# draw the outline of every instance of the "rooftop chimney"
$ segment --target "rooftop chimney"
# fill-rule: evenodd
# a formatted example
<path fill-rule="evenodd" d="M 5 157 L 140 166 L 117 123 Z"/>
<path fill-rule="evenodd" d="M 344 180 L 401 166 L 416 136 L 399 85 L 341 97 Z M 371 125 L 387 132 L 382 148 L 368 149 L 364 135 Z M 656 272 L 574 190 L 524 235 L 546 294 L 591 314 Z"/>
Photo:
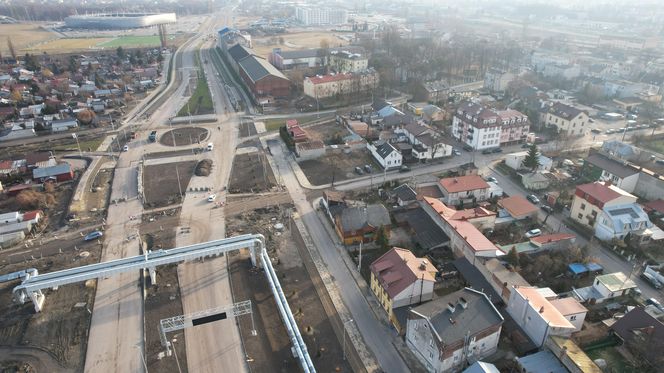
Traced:
<path fill-rule="evenodd" d="M 426 260 L 422 260 L 420 264 L 419 269 L 423 271 L 426 270 L 427 262 Z"/>
<path fill-rule="evenodd" d="M 544 311 L 544 306 L 542 306 L 539 311 L 539 313 L 543 313 Z"/>
<path fill-rule="evenodd" d="M 451 303 L 448 303 L 447 310 L 448 308 L 448 310 L 451 314 L 454 313 L 455 309 L 455 305 Z"/>

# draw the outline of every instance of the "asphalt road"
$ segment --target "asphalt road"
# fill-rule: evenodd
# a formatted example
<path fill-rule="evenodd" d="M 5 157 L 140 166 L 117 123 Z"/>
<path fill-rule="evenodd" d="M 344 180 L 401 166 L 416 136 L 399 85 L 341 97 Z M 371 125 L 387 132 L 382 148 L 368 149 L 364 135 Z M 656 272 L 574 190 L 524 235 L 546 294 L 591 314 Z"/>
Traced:
<path fill-rule="evenodd" d="M 337 249 L 312 207 L 311 203 L 306 199 L 305 190 L 300 186 L 296 177 L 289 166 L 281 146 L 271 146 L 274 160 L 278 166 L 278 170 L 273 170 L 275 174 L 280 171 L 280 176 L 292 199 L 313 241 L 316 245 L 327 267 L 340 290 L 344 301 L 369 348 L 373 351 L 381 367 L 386 371 L 405 372 L 410 371 L 392 343 L 395 336 L 394 332 L 377 320 L 370 307 L 353 278 L 348 268 L 337 253 Z"/>

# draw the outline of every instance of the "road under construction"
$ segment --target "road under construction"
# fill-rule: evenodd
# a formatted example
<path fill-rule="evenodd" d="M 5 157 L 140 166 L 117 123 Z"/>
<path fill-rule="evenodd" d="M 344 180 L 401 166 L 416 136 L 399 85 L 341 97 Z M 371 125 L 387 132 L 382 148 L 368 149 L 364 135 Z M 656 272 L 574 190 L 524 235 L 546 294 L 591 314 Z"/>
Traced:
<path fill-rule="evenodd" d="M 297 358 L 304 372 L 316 372 L 305 344 L 267 252 L 264 236 L 256 234 L 247 234 L 233 237 L 165 250 L 149 251 L 144 254 L 121 259 L 108 261 L 50 273 L 40 274 L 35 268 L 0 276 L 0 281 L 9 281 L 21 279 L 21 284 L 14 288 L 13 292 L 15 301 L 23 303 L 29 300 L 33 302 L 37 313 L 44 309 L 45 296 L 42 290 L 94 279 L 98 279 L 122 273 L 140 270 L 149 271 L 153 285 L 156 278 L 156 270 L 159 266 L 223 255 L 228 252 L 243 249 L 249 249 L 253 266 L 261 266 L 264 270 L 276 303 L 292 344 L 293 353 Z"/>

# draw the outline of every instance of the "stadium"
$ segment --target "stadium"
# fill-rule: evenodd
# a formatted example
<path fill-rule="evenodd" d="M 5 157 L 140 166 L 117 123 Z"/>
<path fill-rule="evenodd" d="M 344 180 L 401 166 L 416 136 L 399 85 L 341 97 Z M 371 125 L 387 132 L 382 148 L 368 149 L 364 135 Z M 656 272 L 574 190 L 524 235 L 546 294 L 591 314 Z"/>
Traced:
<path fill-rule="evenodd" d="M 140 28 L 154 26 L 176 22 L 176 13 L 116 13 L 113 14 L 77 15 L 65 17 L 65 26 L 71 28 L 100 29 L 123 29 Z"/>

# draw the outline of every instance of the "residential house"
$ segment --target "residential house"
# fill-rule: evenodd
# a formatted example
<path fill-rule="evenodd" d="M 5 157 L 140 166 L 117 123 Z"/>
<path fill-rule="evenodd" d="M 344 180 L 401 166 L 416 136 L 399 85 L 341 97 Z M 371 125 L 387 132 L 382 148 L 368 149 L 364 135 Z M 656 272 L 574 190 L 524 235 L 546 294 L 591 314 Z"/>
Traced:
<path fill-rule="evenodd" d="M 30 234 L 32 232 L 35 225 L 30 221 L 19 221 L 19 222 L 8 224 L 0 225 L 0 236 L 20 232 L 26 235 Z"/>
<path fill-rule="evenodd" d="M 33 181 L 42 183 L 46 181 L 53 180 L 57 182 L 61 182 L 71 180 L 74 178 L 74 173 L 71 167 L 68 163 L 63 163 L 55 166 L 43 168 L 37 168 L 32 170 L 33 176 Z"/>
<path fill-rule="evenodd" d="M 476 361 L 476 362 L 464 370 L 463 373 L 500 373 L 500 371 L 493 364 L 480 361 Z"/>
<path fill-rule="evenodd" d="M 502 92 L 506 91 L 510 83 L 516 79 L 516 75 L 512 73 L 498 70 L 494 69 L 490 69 L 485 73 L 484 84 L 484 88 L 496 92 Z"/>
<path fill-rule="evenodd" d="M 408 139 L 409 143 L 413 146 L 412 151 L 413 156 L 419 160 L 435 159 L 452 155 L 453 147 L 443 141 L 443 135 L 429 127 L 426 127 L 416 123 L 411 123 L 396 129 L 394 132 L 398 134 L 402 134 Z"/>
<path fill-rule="evenodd" d="M 444 110 L 443 110 L 437 106 L 433 105 L 427 105 L 422 108 L 421 118 L 425 123 L 429 124 L 441 122 L 446 119 L 446 114 Z"/>
<path fill-rule="evenodd" d="M 392 193 L 396 198 L 397 203 L 400 207 L 411 203 L 417 201 L 417 193 L 407 184 L 403 184 L 393 189 Z"/>
<path fill-rule="evenodd" d="M 553 233 L 530 238 L 530 244 L 535 247 L 535 251 L 548 250 L 566 249 L 570 247 L 576 240 L 576 235 L 572 234 L 564 233 Z"/>
<path fill-rule="evenodd" d="M 318 75 L 311 77 L 305 77 L 303 84 L 303 90 L 305 95 L 316 100 L 344 95 L 356 94 L 377 88 L 379 81 L 379 75 L 374 69 L 367 69 L 362 71 L 343 73 L 333 73 L 325 75 Z"/>
<path fill-rule="evenodd" d="M 572 64 L 547 64 L 542 71 L 542 73 L 545 77 L 556 78 L 560 78 L 568 80 L 574 79 L 580 76 L 581 72 L 580 66 Z"/>
<path fill-rule="evenodd" d="M 325 65 L 325 61 L 326 51 L 323 49 L 309 49 L 290 51 L 284 51 L 279 48 L 274 48 L 268 57 L 269 62 L 279 69 L 281 70 L 302 69 L 313 69 L 321 67 Z"/>
<path fill-rule="evenodd" d="M 79 127 L 78 126 L 78 120 L 74 118 L 66 118 L 68 119 L 56 120 L 52 121 L 51 124 L 51 131 L 54 132 L 60 132 L 67 131 L 70 129 Z"/>
<path fill-rule="evenodd" d="M 602 181 L 607 180 L 612 184 L 629 193 L 633 193 L 637 186 L 638 181 L 640 177 L 638 169 L 631 167 L 627 164 L 610 158 L 603 154 L 594 152 L 584 159 L 584 164 L 581 173 L 592 180 L 598 180 Z"/>
<path fill-rule="evenodd" d="M 385 141 L 380 140 L 372 143 L 367 143 L 367 148 L 370 152 L 374 158 L 384 170 L 392 169 L 401 167 L 403 158 L 400 152 L 390 143 Z"/>
<path fill-rule="evenodd" d="M 0 214 L 0 225 L 3 225 L 16 223 L 22 221 L 22 215 L 17 211 L 13 212 L 12 212 Z"/>
<path fill-rule="evenodd" d="M 531 285 L 517 272 L 506 268 L 500 260 L 496 258 L 491 258 L 485 261 L 476 261 L 474 266 L 483 276 L 504 302 L 507 303 L 509 300 L 511 292 L 514 287 L 527 286 Z"/>
<path fill-rule="evenodd" d="M 437 215 L 452 220 L 460 220 L 467 221 L 480 230 L 493 229 L 494 227 L 497 214 L 494 212 L 480 206 L 472 208 L 457 210 L 444 204 L 443 202 L 433 197 L 424 196 L 424 202 L 430 206 Z"/>
<path fill-rule="evenodd" d="M 636 203 L 637 197 L 634 196 L 608 182 L 593 182 L 595 183 L 584 184 L 577 186 L 571 207 L 570 218 L 590 228 L 594 229 L 598 219 L 602 213 L 602 210 L 607 207 L 631 204 Z"/>
<path fill-rule="evenodd" d="M 330 52 L 329 63 L 330 68 L 339 73 L 358 72 L 364 71 L 368 69 L 368 59 L 367 57 L 357 53 L 353 53 L 349 51 L 341 50 L 342 51 L 334 50 Z"/>
<path fill-rule="evenodd" d="M 488 192 L 490 187 L 484 179 L 478 175 L 469 175 L 467 176 L 451 177 L 438 180 L 439 182 L 443 196 L 442 201 L 449 205 L 455 205 L 459 204 L 481 202 L 491 197 Z"/>
<path fill-rule="evenodd" d="M 546 127 L 555 127 L 559 133 L 568 136 L 580 136 L 585 134 L 586 126 L 589 122 L 589 118 L 587 113 L 575 107 L 558 102 L 556 102 L 547 109 L 544 122 Z"/>
<path fill-rule="evenodd" d="M 542 372 L 553 373 L 569 373 L 568 371 L 551 351 L 543 350 L 529 355 L 515 358 L 518 369 L 517 371 L 521 373 L 538 373 Z"/>
<path fill-rule="evenodd" d="M 449 209 L 445 204 L 438 200 L 433 198 L 425 197 L 424 201 L 421 205 L 424 209 L 433 219 L 439 223 L 450 240 L 449 246 L 457 257 L 464 257 L 471 263 L 475 263 L 476 258 L 492 258 L 503 254 L 491 241 L 484 236 L 477 226 L 478 222 L 474 222 L 472 218 L 469 220 L 465 218 L 466 214 L 470 210 L 462 210 L 460 214 L 450 214 Z M 482 220 L 489 220 L 493 217 L 495 220 L 495 216 L 488 215 L 480 218 Z"/>
<path fill-rule="evenodd" d="M 641 307 L 635 307 L 614 323 L 611 327 L 613 334 L 619 337 L 627 346 L 634 347 L 641 351 L 640 356 L 646 359 L 652 364 L 661 368 L 664 359 L 662 359 L 662 351 L 664 348 L 664 324 L 656 318 L 651 315 Z"/>
<path fill-rule="evenodd" d="M 496 224 L 511 224 L 517 221 L 525 220 L 536 221 L 537 218 L 538 208 L 522 196 L 518 195 L 512 195 L 514 196 L 503 198 L 498 201 L 498 217 L 496 220 Z"/>
<path fill-rule="evenodd" d="M 42 210 L 31 210 L 33 211 L 28 211 L 24 213 L 23 212 L 22 221 L 26 221 L 30 222 L 35 225 L 39 224 L 40 220 L 43 218 L 44 214 Z"/>
<path fill-rule="evenodd" d="M 653 224 L 641 206 L 635 203 L 607 206 L 602 209 L 602 213 L 598 218 L 595 227 L 595 236 L 601 240 L 608 241 L 615 239 L 624 240 L 629 234 L 632 238 L 632 242 L 637 242 L 641 244 L 648 244 L 652 240 L 660 240 L 664 239 L 664 232 Z"/>
<path fill-rule="evenodd" d="M 440 218 L 435 219 L 426 212 L 419 201 L 417 204 L 413 203 L 402 209 L 396 209 L 392 212 L 395 221 L 397 225 L 406 229 L 412 240 L 416 244 L 419 249 L 428 251 L 433 249 L 447 247 L 450 243 L 450 239 L 446 233 Z"/>
<path fill-rule="evenodd" d="M 295 143 L 305 142 L 309 140 L 307 133 L 300 126 L 297 120 L 293 119 L 286 121 L 286 130 Z"/>
<path fill-rule="evenodd" d="M 576 329 L 574 325 L 535 287 L 514 287 L 510 295 L 506 310 L 511 315 L 514 320 L 525 332 L 534 344 L 539 347 L 543 346 L 548 336 L 553 335 L 569 337 Z"/>
<path fill-rule="evenodd" d="M 592 359 L 572 340 L 567 338 L 556 336 L 549 336 L 545 343 L 545 349 L 536 353 L 523 357 L 519 357 L 515 359 L 517 363 L 519 372 L 526 373 L 537 373 L 541 372 L 554 373 L 602 373 L 602 371 Z"/>
<path fill-rule="evenodd" d="M 400 324 L 393 310 L 402 307 L 429 301 L 433 298 L 433 290 L 437 269 L 425 258 L 417 258 L 410 250 L 394 247 L 376 260 L 370 265 L 371 277 L 371 289 L 388 315 L 389 320 L 399 330 L 406 326 Z"/>
<path fill-rule="evenodd" d="M 471 147 L 475 150 L 480 150 L 493 148 L 523 142 L 529 132 L 530 124 L 528 117 L 520 112 L 515 110 L 497 110 L 478 104 L 471 102 L 466 102 L 459 107 L 454 115 L 452 123 L 452 134 L 454 138 Z"/>
<path fill-rule="evenodd" d="M 592 285 L 584 288 L 573 289 L 574 295 L 582 302 L 591 302 L 601 303 L 610 299 L 628 294 L 632 289 L 636 289 L 637 286 L 633 280 L 621 272 L 617 272 L 613 273 L 596 276 Z"/>
<path fill-rule="evenodd" d="M 425 101 L 429 102 L 436 103 L 447 101 L 449 92 L 449 86 L 446 80 L 442 80 L 436 81 L 426 82 L 423 84 L 423 88 L 426 93 Z"/>
<path fill-rule="evenodd" d="M 616 160 L 634 161 L 638 161 L 640 157 L 641 150 L 638 148 L 618 140 L 613 140 L 611 141 L 605 141 L 602 143 L 601 152 L 608 155 L 612 158 Z"/>
<path fill-rule="evenodd" d="M 420 362 L 424 365 L 428 372 L 436 373 L 457 371 L 476 361 L 487 357 L 496 352 L 504 318 L 484 293 L 470 288 L 465 288 L 409 310 L 406 331 L 406 344 Z"/>
<path fill-rule="evenodd" d="M 505 164 L 509 167 L 517 171 L 523 169 L 523 161 L 525 160 L 529 153 L 528 151 L 521 151 L 523 152 L 510 153 L 505 156 Z M 544 171 L 542 170 L 550 171 L 553 165 L 553 160 L 541 154 L 538 154 L 539 166 L 537 169 L 539 171 Z"/>
<path fill-rule="evenodd" d="M 325 145 L 322 141 L 318 140 L 312 140 L 314 141 L 300 142 L 295 142 L 295 152 L 297 156 L 297 161 L 299 162 L 307 160 L 316 159 L 321 157 L 325 155 Z"/>
<path fill-rule="evenodd" d="M 578 300 L 573 297 L 568 297 L 562 298 L 551 299 L 550 303 L 575 327 L 574 332 L 580 331 L 582 329 L 585 318 L 588 311 Z"/>
<path fill-rule="evenodd" d="M 540 190 L 548 188 L 551 184 L 551 180 L 542 173 L 540 172 L 531 172 L 526 174 L 521 175 L 521 182 L 526 189 L 531 190 Z"/>
<path fill-rule="evenodd" d="M 364 206 L 350 206 L 346 205 L 339 209 L 333 217 L 335 228 L 344 245 L 348 245 L 357 244 L 361 242 L 373 242 L 377 237 L 378 231 L 382 228 L 388 237 L 390 233 L 391 220 L 387 209 L 381 204 L 371 204 Z"/>

